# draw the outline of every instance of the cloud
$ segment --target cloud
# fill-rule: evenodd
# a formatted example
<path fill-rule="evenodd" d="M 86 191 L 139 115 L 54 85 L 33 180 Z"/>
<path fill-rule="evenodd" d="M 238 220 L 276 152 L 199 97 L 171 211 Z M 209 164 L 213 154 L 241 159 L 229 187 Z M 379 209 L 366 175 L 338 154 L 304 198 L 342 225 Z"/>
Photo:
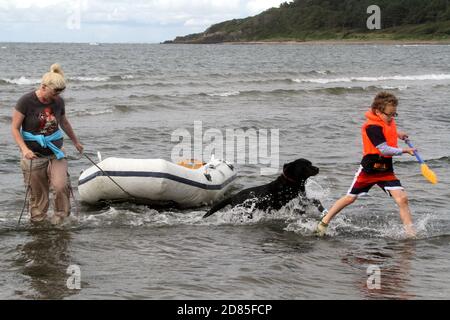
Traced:
<path fill-rule="evenodd" d="M 215 20 L 200 18 L 191 18 L 184 22 L 184 26 L 191 27 L 195 27 L 209 25 L 214 24 Z"/>
<path fill-rule="evenodd" d="M 269 0 L 250 0 L 246 5 L 247 8 L 250 15 L 254 15 L 259 13 L 267 9 L 274 7 L 279 7 L 280 4 L 284 2 L 289 2 L 289 1 Z"/>
<path fill-rule="evenodd" d="M 70 42 L 71 32 L 81 32 L 88 29 L 92 33 L 91 37 L 95 37 L 95 30 L 105 33 L 105 26 L 110 26 L 109 30 L 114 30 L 115 33 L 120 34 L 120 26 L 128 31 L 133 28 L 160 28 L 160 33 L 166 35 L 169 28 L 174 36 L 203 31 L 212 24 L 235 18 L 242 18 L 256 14 L 271 7 L 277 6 L 284 1 L 274 0 L 135 0 L 131 2 L 123 0 L 0 0 L 0 41 L 11 38 L 10 30 L 29 29 L 31 24 L 34 32 L 40 29 L 46 30 L 57 25 L 61 35 L 66 32 L 64 39 Z M 106 35 L 102 33 L 102 38 L 114 39 L 114 34 Z M 21 34 L 21 39 L 27 36 Z M 29 41 L 44 41 L 31 39 Z"/>

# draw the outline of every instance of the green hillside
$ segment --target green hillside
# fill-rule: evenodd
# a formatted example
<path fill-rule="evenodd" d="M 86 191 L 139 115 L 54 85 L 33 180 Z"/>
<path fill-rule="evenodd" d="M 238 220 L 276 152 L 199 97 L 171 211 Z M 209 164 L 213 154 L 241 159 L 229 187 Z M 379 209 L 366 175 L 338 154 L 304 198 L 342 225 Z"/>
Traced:
<path fill-rule="evenodd" d="M 267 10 L 256 16 L 243 19 L 235 19 L 213 25 L 201 33 L 180 37 L 165 43 L 212 43 L 266 41 L 297 41 L 320 40 L 450 40 L 450 0 L 349 0 L 294 0 L 296 1 L 281 4 L 280 8 L 274 8 Z M 371 14 L 367 13 L 367 8 L 375 3 L 381 8 L 381 30 L 369 30 L 366 25 L 367 20 Z"/>

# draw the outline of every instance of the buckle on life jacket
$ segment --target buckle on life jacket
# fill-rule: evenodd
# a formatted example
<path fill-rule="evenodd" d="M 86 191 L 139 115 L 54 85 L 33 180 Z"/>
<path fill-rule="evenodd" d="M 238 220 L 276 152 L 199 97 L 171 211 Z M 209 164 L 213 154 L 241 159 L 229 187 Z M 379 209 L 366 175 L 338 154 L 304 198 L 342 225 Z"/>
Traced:
<path fill-rule="evenodd" d="M 378 171 L 386 171 L 388 168 L 386 163 L 380 163 L 376 162 L 375 164 L 374 162 L 373 169 L 374 169 Z"/>

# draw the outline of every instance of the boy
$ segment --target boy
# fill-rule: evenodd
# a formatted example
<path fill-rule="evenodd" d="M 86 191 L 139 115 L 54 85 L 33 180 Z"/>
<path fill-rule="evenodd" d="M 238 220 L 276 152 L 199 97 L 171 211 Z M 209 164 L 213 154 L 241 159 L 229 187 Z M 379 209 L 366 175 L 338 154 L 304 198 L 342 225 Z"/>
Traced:
<path fill-rule="evenodd" d="M 408 203 L 407 195 L 394 173 L 392 157 L 401 155 L 404 153 L 414 154 L 415 149 L 411 148 L 398 148 L 398 138 L 404 140 L 408 138 L 407 134 L 402 132 L 397 132 L 396 124 L 394 118 L 398 115 L 397 110 L 398 100 L 393 94 L 386 92 L 380 92 L 375 97 L 370 110 L 365 113 L 367 120 L 362 126 L 363 152 L 363 156 L 360 167 L 350 188 L 347 195 L 336 201 L 335 203 L 318 224 L 316 232 L 320 236 L 324 235 L 331 219 L 343 209 L 354 202 L 361 195 L 367 194 L 371 187 L 377 184 L 394 199 L 398 206 L 400 211 L 400 217 L 405 227 L 405 231 L 409 237 L 415 237 L 415 232 Z"/>

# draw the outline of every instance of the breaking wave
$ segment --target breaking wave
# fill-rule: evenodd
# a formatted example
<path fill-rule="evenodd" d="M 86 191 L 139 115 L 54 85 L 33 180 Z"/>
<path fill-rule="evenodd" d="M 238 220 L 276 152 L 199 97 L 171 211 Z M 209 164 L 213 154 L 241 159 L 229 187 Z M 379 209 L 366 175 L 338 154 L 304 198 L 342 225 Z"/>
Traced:
<path fill-rule="evenodd" d="M 353 77 L 331 78 L 310 78 L 296 79 L 292 79 L 293 82 L 300 83 L 314 83 L 323 84 L 345 82 L 373 82 L 390 80 L 409 81 L 416 81 L 439 80 L 450 80 L 450 74 L 429 74 L 427 75 L 408 75 L 404 76 L 400 75 L 394 76 L 368 77 Z"/>
<path fill-rule="evenodd" d="M 118 81 L 135 79 L 135 76 L 131 75 L 121 75 L 119 76 L 104 76 L 96 77 L 84 76 L 68 77 L 68 80 L 76 83 L 79 82 L 97 82 Z M 0 78 L 0 84 L 28 85 L 34 84 L 38 84 L 42 81 L 40 78 L 30 78 L 23 76 L 16 78 Z"/>

